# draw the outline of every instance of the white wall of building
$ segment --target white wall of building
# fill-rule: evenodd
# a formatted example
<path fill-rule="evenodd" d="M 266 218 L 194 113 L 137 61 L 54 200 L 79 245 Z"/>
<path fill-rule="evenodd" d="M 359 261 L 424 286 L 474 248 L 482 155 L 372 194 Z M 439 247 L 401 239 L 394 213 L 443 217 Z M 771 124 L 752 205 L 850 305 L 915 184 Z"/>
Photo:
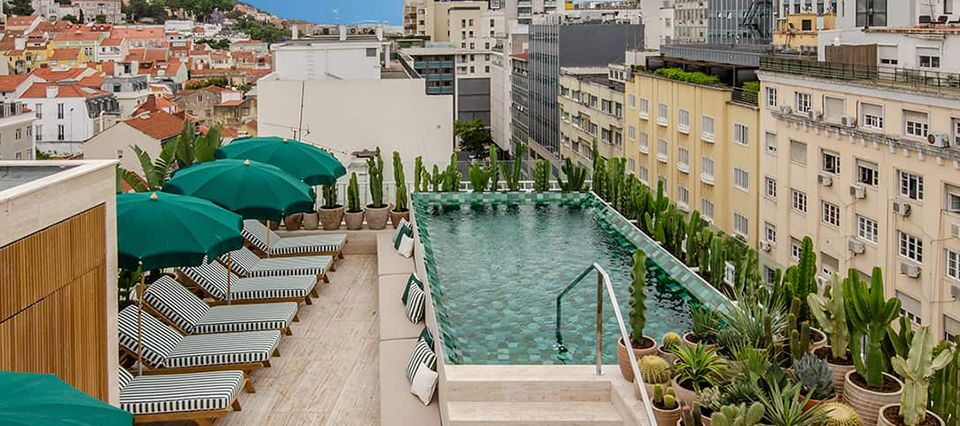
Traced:
<path fill-rule="evenodd" d="M 283 80 L 380 80 L 381 42 L 375 40 L 367 41 L 292 43 L 272 47 L 276 75 Z"/>
<path fill-rule="evenodd" d="M 510 150 L 512 136 L 511 127 L 511 76 L 512 72 L 510 56 L 500 53 L 495 53 L 491 64 L 490 87 L 490 99 L 491 131 L 493 140 L 501 149 Z"/>
<path fill-rule="evenodd" d="M 879 30 L 865 32 L 860 29 L 840 29 L 820 32 L 818 38 L 818 52 L 820 61 L 824 61 L 826 46 L 835 45 L 854 45 L 877 44 L 879 65 L 901 68 L 920 69 L 956 73 L 960 72 L 960 55 L 955 54 L 960 51 L 960 33 L 938 34 L 934 36 L 896 32 L 886 32 Z M 929 57 L 934 55 L 938 57 L 939 67 L 921 66 L 920 55 Z M 928 60 L 923 63 L 928 65 L 932 63 Z"/>
<path fill-rule="evenodd" d="M 403 159 L 407 176 L 410 180 L 415 156 L 423 156 L 423 164 L 430 167 L 434 164 L 444 165 L 449 162 L 453 147 L 453 100 L 451 96 L 431 96 L 425 94 L 425 81 L 420 79 L 388 79 L 376 81 L 341 80 L 308 81 L 282 80 L 269 76 L 258 82 L 258 133 L 262 136 L 294 137 L 299 128 L 303 128 L 301 140 L 329 149 L 344 163 L 351 163 L 350 153 L 378 147 L 384 152 L 385 180 L 392 181 L 392 151 L 399 151 Z M 301 101 L 303 105 L 301 123 Z"/>
<path fill-rule="evenodd" d="M 63 155 L 70 154 L 79 154 L 82 150 L 82 143 L 96 133 L 98 119 L 89 119 L 85 99 L 77 97 L 78 98 L 24 98 L 20 99 L 27 107 L 39 113 L 41 117 L 36 120 L 35 124 L 34 133 L 37 138 L 37 149 L 43 152 Z M 58 119 L 58 106 L 63 103 L 63 117 Z M 62 141 L 59 137 L 59 126 L 63 126 L 63 136 Z M 36 111 L 38 104 L 42 105 L 40 111 Z"/>

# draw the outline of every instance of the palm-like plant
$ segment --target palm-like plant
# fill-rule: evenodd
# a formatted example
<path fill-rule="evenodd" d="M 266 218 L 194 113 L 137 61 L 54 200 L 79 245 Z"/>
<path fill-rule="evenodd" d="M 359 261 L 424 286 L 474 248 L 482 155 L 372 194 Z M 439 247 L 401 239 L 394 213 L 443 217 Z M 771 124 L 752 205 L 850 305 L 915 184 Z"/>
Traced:
<path fill-rule="evenodd" d="M 802 395 L 801 390 L 801 385 L 797 383 L 783 386 L 774 381 L 770 386 L 769 394 L 762 392 L 757 392 L 760 402 L 764 405 L 765 411 L 764 418 L 769 425 L 776 426 L 813 426 L 822 423 L 826 418 L 822 407 L 818 404 L 809 409 L 805 408 L 810 399 L 810 395 Z"/>
<path fill-rule="evenodd" d="M 176 166 L 175 154 L 177 150 L 178 140 L 175 139 L 163 145 L 161 151 L 156 159 L 152 159 L 149 154 L 138 146 L 131 146 L 140 163 L 142 171 L 142 175 L 128 169 L 119 167 L 118 171 L 123 181 L 129 185 L 135 192 L 159 191 L 171 176 Z"/>
<path fill-rule="evenodd" d="M 677 382 L 688 388 L 698 392 L 704 388 L 719 385 L 725 379 L 728 368 L 727 361 L 718 354 L 715 348 L 708 348 L 701 343 L 694 347 L 683 345 L 674 352 L 678 359 L 676 363 Z"/>
<path fill-rule="evenodd" d="M 211 127 L 205 135 L 197 137 L 194 124 L 185 120 L 181 133 L 177 138 L 177 146 L 176 159 L 179 167 L 186 167 L 196 163 L 211 161 L 215 159 L 215 151 L 221 146 L 222 142 L 220 126 Z"/>

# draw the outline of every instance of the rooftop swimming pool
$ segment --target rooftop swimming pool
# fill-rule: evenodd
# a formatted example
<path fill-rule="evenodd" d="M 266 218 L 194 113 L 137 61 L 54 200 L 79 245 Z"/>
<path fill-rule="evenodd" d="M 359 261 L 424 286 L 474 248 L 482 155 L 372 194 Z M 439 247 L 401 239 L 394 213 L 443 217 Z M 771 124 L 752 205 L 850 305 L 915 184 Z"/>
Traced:
<path fill-rule="evenodd" d="M 414 195 L 415 215 L 431 286 L 431 293 L 448 363 L 459 364 L 591 364 L 595 361 L 596 282 L 593 274 L 564 297 L 562 331 L 567 352 L 559 351 L 555 337 L 556 297 L 568 283 L 595 261 L 609 272 L 623 315 L 628 314 L 628 290 L 633 251 L 651 241 L 590 193 L 509 193 L 419 193 Z M 690 278 L 671 265 L 659 266 L 653 247 L 648 247 L 647 326 L 645 334 L 658 338 L 666 331 L 688 329 L 690 322 L 687 307 L 688 303 L 716 302 L 715 294 L 695 283 L 697 297 L 676 279 Z M 604 363 L 616 363 L 615 345 L 619 335 L 613 313 L 605 297 L 604 320 Z"/>

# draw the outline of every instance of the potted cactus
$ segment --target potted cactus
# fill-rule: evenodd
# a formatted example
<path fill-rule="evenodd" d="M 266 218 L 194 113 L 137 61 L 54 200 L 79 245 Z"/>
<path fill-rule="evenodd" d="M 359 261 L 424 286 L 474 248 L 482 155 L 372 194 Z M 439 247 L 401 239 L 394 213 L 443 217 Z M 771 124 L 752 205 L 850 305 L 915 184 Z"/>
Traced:
<path fill-rule="evenodd" d="M 710 419 L 713 426 L 752 426 L 756 425 L 763 419 L 765 409 L 762 403 L 755 402 L 747 408 L 747 404 L 733 405 L 725 405 L 713 413 Z"/>
<path fill-rule="evenodd" d="M 344 207 L 338 203 L 338 197 L 336 184 L 322 185 L 323 206 L 318 210 L 321 224 L 324 230 L 338 230 L 343 220 L 344 211 Z"/>
<path fill-rule="evenodd" d="M 884 371 L 886 363 L 883 347 L 889 325 L 899 316 L 900 300 L 895 298 L 886 300 L 883 291 L 883 283 L 880 268 L 874 267 L 870 285 L 861 281 L 857 270 L 851 270 L 844 282 L 843 294 L 847 319 L 851 332 L 851 345 L 855 369 L 846 374 L 844 386 L 843 401 L 855 409 L 867 425 L 876 424 L 879 410 L 884 405 L 898 403 L 903 389 L 902 383 L 894 376 Z"/>
<path fill-rule="evenodd" d="M 681 336 L 674 332 L 666 332 L 661 340 L 661 344 L 658 348 L 658 355 L 672 364 L 677 358 L 673 352 L 681 345 L 683 341 Z"/>
<path fill-rule="evenodd" d="M 848 405 L 840 402 L 829 402 L 822 405 L 825 418 L 821 426 L 864 426 L 862 419 L 854 409 Z"/>
<path fill-rule="evenodd" d="M 826 361 L 819 358 L 811 354 L 807 353 L 798 361 L 794 362 L 793 367 L 793 375 L 795 380 L 800 383 L 804 394 L 809 394 L 810 398 L 807 404 L 804 408 L 808 410 L 814 406 L 824 401 L 831 401 L 836 399 L 836 392 L 834 387 L 833 376 Z"/>
<path fill-rule="evenodd" d="M 315 211 L 309 212 L 303 212 L 302 227 L 305 230 L 317 230 L 320 224 L 318 211 Z"/>
<path fill-rule="evenodd" d="M 296 213 L 291 215 L 285 216 L 283 219 L 284 228 L 288 231 L 300 230 L 303 219 L 303 213 Z"/>
<path fill-rule="evenodd" d="M 725 379 L 727 371 L 727 361 L 720 356 L 715 348 L 709 348 L 701 344 L 693 348 L 682 344 L 675 352 L 678 358 L 675 364 L 676 373 L 672 383 L 679 400 L 685 404 L 692 404 L 698 401 L 697 393 L 703 389 L 721 384 Z"/>
<path fill-rule="evenodd" d="M 398 227 L 402 219 L 409 221 L 410 213 L 408 209 L 408 202 L 407 189 L 402 162 L 399 152 L 393 151 L 393 163 L 396 191 L 396 201 L 393 208 L 390 212 L 390 221 L 394 228 Z"/>
<path fill-rule="evenodd" d="M 374 157 L 367 159 L 368 177 L 372 203 L 367 205 L 364 212 L 365 217 L 369 228 L 375 230 L 380 230 L 385 228 L 388 219 L 390 207 L 383 200 L 383 163 L 379 146 Z"/>
<path fill-rule="evenodd" d="M 364 216 L 364 211 L 360 208 L 359 193 L 359 188 L 356 173 L 352 172 L 350 178 L 347 191 L 347 208 L 344 219 L 348 230 L 358 230 L 362 228 Z"/>
<path fill-rule="evenodd" d="M 697 403 L 701 406 L 702 421 L 705 426 L 712 426 L 712 414 L 720 410 L 724 405 L 724 396 L 718 387 L 709 387 L 697 392 Z"/>
<path fill-rule="evenodd" d="M 629 324 L 631 328 L 630 341 L 631 349 L 638 360 L 644 356 L 657 354 L 657 349 L 655 340 L 642 334 L 646 323 L 645 315 L 646 311 L 646 274 L 645 255 L 642 250 L 637 249 L 633 257 L 633 267 L 631 273 Z M 634 382 L 634 375 L 631 367 L 626 345 L 621 337 L 618 341 L 617 356 L 621 372 L 626 380 L 630 382 Z"/>
<path fill-rule="evenodd" d="M 928 394 L 928 389 L 935 372 L 947 366 L 952 361 L 953 349 L 942 350 L 935 358 L 933 355 L 934 339 L 929 326 L 921 326 L 916 330 L 906 359 L 898 355 L 891 360 L 892 368 L 904 381 L 901 399 L 899 404 L 889 404 L 880 408 L 877 426 L 915 426 L 919 425 L 932 426 L 945 426 L 944 420 L 931 411 L 927 410 Z"/>
<path fill-rule="evenodd" d="M 652 394 L 654 385 L 661 385 L 668 386 L 672 376 L 672 371 L 669 363 L 664 359 L 656 355 L 648 355 L 641 357 L 638 361 L 638 367 L 642 377 L 648 395 Z M 639 393 L 636 397 L 640 398 Z"/>
<path fill-rule="evenodd" d="M 846 373 L 854 369 L 849 350 L 850 334 L 847 322 L 843 294 L 843 285 L 838 275 L 834 274 L 830 285 L 825 286 L 821 294 L 812 293 L 808 294 L 807 299 L 810 310 L 820 327 L 827 336 L 828 344 L 822 347 L 814 349 L 814 355 L 826 360 L 833 377 L 834 386 L 837 394 L 842 396 Z"/>
<path fill-rule="evenodd" d="M 681 418 L 677 421 L 676 426 L 704 426 L 704 418 L 702 415 L 700 404 L 694 403 L 689 407 L 685 402 L 681 409 Z"/>
<path fill-rule="evenodd" d="M 673 388 L 660 385 L 654 385 L 652 397 L 652 407 L 657 424 L 657 426 L 675 426 L 680 419 L 681 415 L 681 409 L 676 399 Z"/>
<path fill-rule="evenodd" d="M 716 348 L 717 334 L 721 319 L 720 315 L 716 311 L 704 306 L 690 306 L 691 326 L 691 332 L 685 333 L 682 337 L 687 346 L 692 347 L 702 344 L 709 348 Z"/>

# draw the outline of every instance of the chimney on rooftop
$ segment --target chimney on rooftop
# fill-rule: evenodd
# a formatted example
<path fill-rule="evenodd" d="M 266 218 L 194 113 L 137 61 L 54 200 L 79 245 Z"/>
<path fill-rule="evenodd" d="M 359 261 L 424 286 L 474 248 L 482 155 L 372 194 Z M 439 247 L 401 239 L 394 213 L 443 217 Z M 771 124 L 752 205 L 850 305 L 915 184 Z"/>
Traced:
<path fill-rule="evenodd" d="M 58 85 L 51 85 L 46 87 L 46 97 L 49 98 L 55 98 L 57 97 L 59 93 L 59 89 Z"/>
<path fill-rule="evenodd" d="M 347 33 L 346 26 L 344 25 L 340 25 L 338 26 L 339 34 L 339 40 L 342 41 L 346 41 L 347 37 Z"/>

